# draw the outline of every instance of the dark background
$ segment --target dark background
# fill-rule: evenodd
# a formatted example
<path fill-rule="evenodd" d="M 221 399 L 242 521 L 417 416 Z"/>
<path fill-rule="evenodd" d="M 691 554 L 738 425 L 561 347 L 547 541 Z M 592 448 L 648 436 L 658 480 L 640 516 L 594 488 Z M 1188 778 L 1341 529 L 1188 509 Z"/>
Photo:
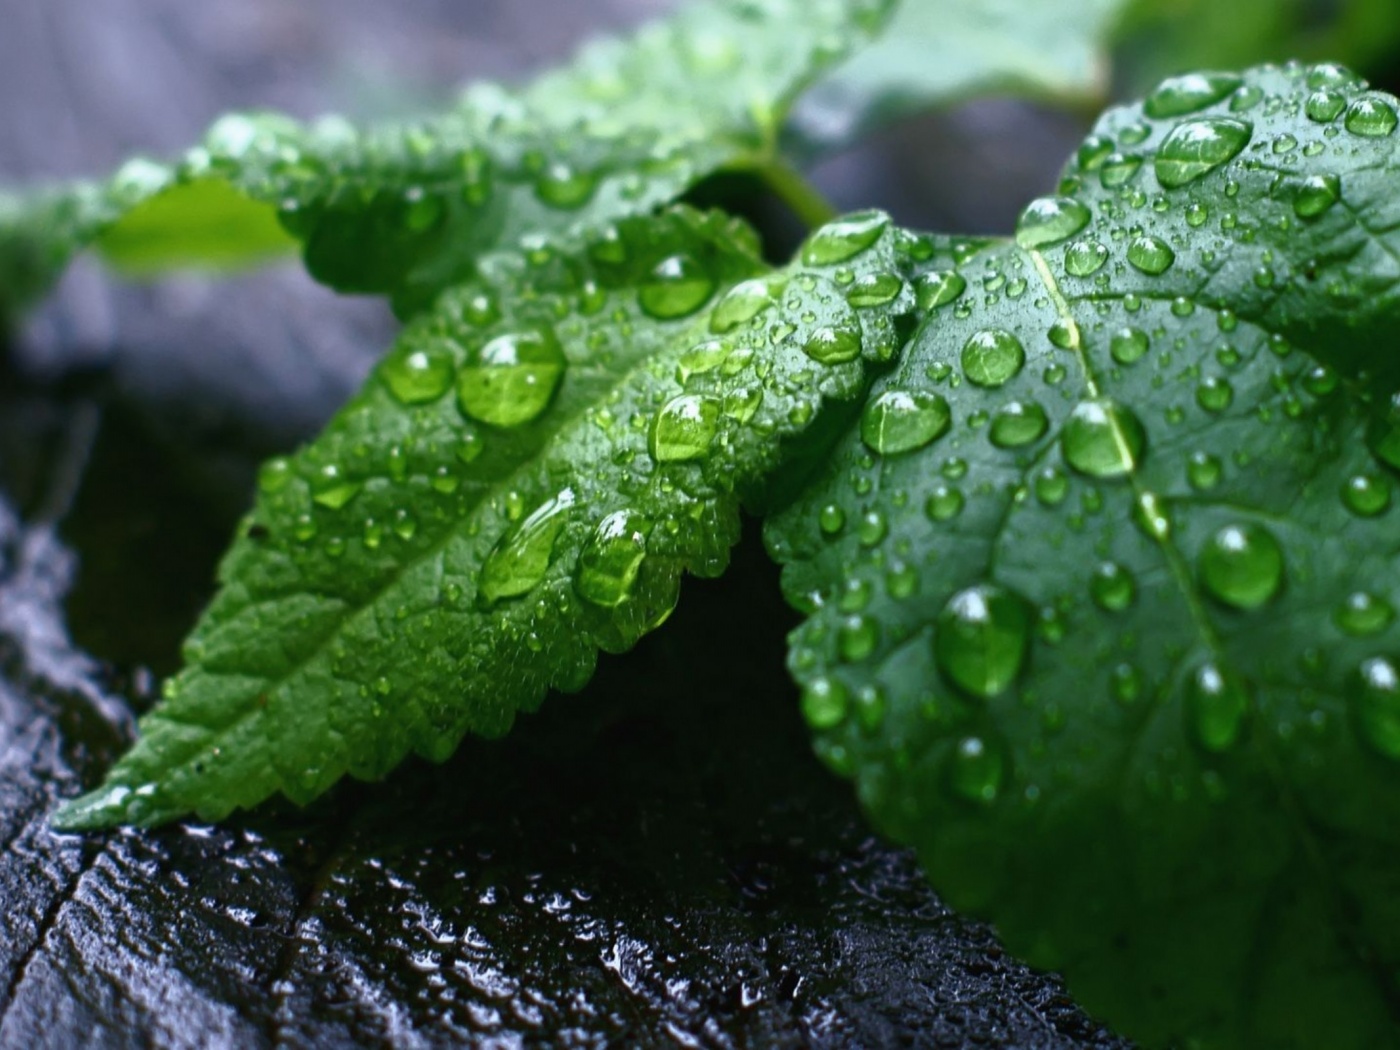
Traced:
<path fill-rule="evenodd" d="M 307 438 L 357 384 L 394 329 L 381 304 L 334 297 L 289 265 L 217 282 L 189 275 L 128 287 L 84 261 L 0 357 L 0 1047 L 632 1044 L 1061 1047 L 1121 1046 L 1077 1012 L 1056 982 L 1006 959 L 986 929 L 952 916 L 928 890 L 910 855 L 871 836 L 847 789 L 814 762 L 780 656 L 792 618 L 752 529 L 726 581 L 689 584 L 674 623 L 623 660 L 605 659 L 595 683 L 577 697 L 553 698 L 502 744 L 470 743 L 441 768 L 412 762 L 383 785 L 345 784 L 305 812 L 278 802 L 220 826 L 56 837 L 43 821 L 54 800 L 93 784 L 124 742 L 203 602 L 258 459 Z M 627 25 L 669 5 L 659 2 L 276 0 L 0 0 L 0 182 L 103 174 L 134 153 L 170 154 L 194 141 L 217 114 L 234 107 L 385 117 L 441 103 L 463 80 L 508 77 L 563 59 L 582 35 Z M 905 127 L 820 167 L 816 179 L 841 207 L 879 205 L 932 228 L 1006 230 L 1023 199 L 1047 188 L 1084 120 L 995 100 Z"/>

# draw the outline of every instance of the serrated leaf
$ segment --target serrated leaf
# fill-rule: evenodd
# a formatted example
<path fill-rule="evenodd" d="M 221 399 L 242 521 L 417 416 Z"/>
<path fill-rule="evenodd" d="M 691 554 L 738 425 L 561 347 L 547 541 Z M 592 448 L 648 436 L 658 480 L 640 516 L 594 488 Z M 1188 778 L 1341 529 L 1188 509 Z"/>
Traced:
<path fill-rule="evenodd" d="M 955 905 L 993 919 L 1010 948 L 1040 967 L 1061 969 L 1080 1001 L 1145 1046 L 1394 1048 L 1400 1023 L 1400 537 L 1394 491 L 1400 444 L 1381 416 L 1397 378 L 1393 331 L 1400 320 L 1400 195 L 1396 193 L 1396 103 L 1332 65 L 1171 80 L 1144 104 L 1110 111 L 1068 169 L 1059 194 L 1026 208 L 1014 243 L 949 245 L 919 285 L 927 316 L 895 371 L 878 381 L 862 422 L 814 485 L 767 532 L 791 599 L 811 615 L 792 638 L 791 662 L 824 758 L 855 781 L 861 799 L 888 833 L 915 845 L 936 887 Z"/>
<path fill-rule="evenodd" d="M 360 129 L 336 117 L 306 125 L 276 114 L 233 114 L 216 122 L 201 145 L 171 166 L 139 158 L 109 181 L 0 204 L 0 294 L 9 313 L 42 294 L 75 252 L 96 241 L 113 262 L 146 272 L 159 266 L 257 261 L 269 247 L 265 231 L 273 212 L 299 242 L 312 275 L 341 291 L 395 293 L 403 311 L 423 306 L 435 293 L 468 273 L 477 255 L 531 237 L 548 241 L 594 231 L 622 217 L 653 212 L 720 168 L 760 169 L 773 162 L 778 126 L 799 90 L 877 30 L 892 0 L 725 0 L 693 5 L 625 40 L 586 48 L 574 66 L 516 92 L 485 84 L 469 91 L 455 110 L 434 119 Z M 208 184 L 225 184 L 259 206 L 230 210 L 228 196 L 213 194 Z"/>
<path fill-rule="evenodd" d="M 846 145 L 871 128 L 935 107 L 952 104 L 980 94 L 1009 93 L 1059 101 L 1098 101 L 1107 89 L 1106 41 L 1127 0 L 1079 0 L 1066 4 L 1045 3 L 1041 0 L 902 0 L 887 28 L 872 46 L 860 50 L 821 82 L 804 98 L 795 115 L 798 136 L 810 146 L 828 148 Z"/>
<path fill-rule="evenodd" d="M 625 222 L 573 251 L 490 255 L 476 280 L 451 291 L 409 327 L 365 388 L 311 446 L 263 471 L 260 497 L 221 569 L 223 587 L 187 644 L 187 669 L 168 684 L 165 701 L 143 720 L 141 738 L 99 791 L 64 808 L 55 819 L 65 827 L 162 822 L 190 812 L 214 819 L 280 791 L 304 803 L 343 776 L 381 777 L 410 751 L 441 760 L 468 731 L 493 737 L 507 731 L 517 710 L 535 708 L 549 687 L 577 690 L 591 675 L 598 650 L 621 651 L 669 616 L 682 572 L 717 575 L 738 535 L 741 498 L 754 497 L 796 440 L 865 392 L 868 370 L 898 352 L 897 315 L 912 311 L 912 293 L 897 275 L 909 250 L 876 212 L 817 232 L 807 253 L 823 259 L 860 252 L 844 272 L 845 287 L 801 264 L 768 276 L 746 227 L 724 217 L 681 211 Z"/>

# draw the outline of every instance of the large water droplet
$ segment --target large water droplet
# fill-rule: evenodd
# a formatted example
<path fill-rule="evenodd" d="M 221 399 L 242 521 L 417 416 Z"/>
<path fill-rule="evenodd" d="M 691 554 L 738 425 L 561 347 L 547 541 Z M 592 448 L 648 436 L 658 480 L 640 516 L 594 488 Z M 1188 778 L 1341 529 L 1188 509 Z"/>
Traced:
<path fill-rule="evenodd" d="M 861 417 L 861 437 L 864 443 L 875 452 L 887 455 L 910 451 L 926 446 L 946 433 L 951 423 L 951 411 L 948 401 L 940 394 L 924 391 L 887 390 L 869 403 Z"/>
<path fill-rule="evenodd" d="M 1035 199 L 1021 212 L 1016 225 L 1015 239 L 1020 248 L 1035 249 L 1052 246 L 1067 240 L 1086 226 L 1092 215 L 1086 206 L 1070 197 L 1052 196 Z"/>
<path fill-rule="evenodd" d="M 649 437 L 649 451 L 656 462 L 671 462 L 695 459 L 706 455 L 715 437 L 721 410 L 721 403 L 713 398 L 700 395 L 682 395 L 666 403 L 658 412 L 653 422 Z"/>
<path fill-rule="evenodd" d="M 1144 102 L 1143 109 L 1148 116 L 1157 119 L 1181 116 L 1198 111 L 1223 99 L 1241 85 L 1242 77 L 1231 73 L 1217 72 L 1197 72 L 1169 78 L 1163 81 Z"/>
<path fill-rule="evenodd" d="M 1100 270 L 1109 257 L 1108 249 L 1101 243 L 1085 240 L 1081 240 L 1069 245 L 1065 252 L 1064 263 L 1065 270 L 1070 276 L 1087 277 Z"/>
<path fill-rule="evenodd" d="M 819 363 L 827 365 L 839 364 L 853 360 L 861 354 L 862 344 L 859 330 L 853 327 L 842 325 L 817 328 L 804 344 L 803 349 L 808 356 Z"/>
<path fill-rule="evenodd" d="M 874 244 L 889 224 L 889 216 L 874 210 L 854 213 L 831 222 L 814 232 L 803 247 L 802 260 L 806 265 L 817 266 L 833 265 L 858 255 Z"/>
<path fill-rule="evenodd" d="M 585 543 L 576 569 L 575 586 L 580 595 L 594 604 L 605 607 L 617 607 L 631 596 L 646 552 L 651 523 L 647 518 L 631 510 L 621 510 L 609 514 L 600 521 Z"/>
<path fill-rule="evenodd" d="M 855 308 L 868 308 L 886 304 L 893 300 L 903 288 L 903 279 L 892 273 L 876 273 L 864 275 L 856 279 L 847 290 L 846 295 L 847 302 Z"/>
<path fill-rule="evenodd" d="M 1356 691 L 1355 710 L 1358 732 L 1362 739 L 1382 756 L 1400 761 L 1400 669 L 1387 657 L 1373 657 L 1363 662 L 1359 670 L 1360 689 Z"/>
<path fill-rule="evenodd" d="M 838 631 L 838 649 L 842 660 L 853 663 L 866 660 L 874 651 L 878 643 L 879 635 L 878 623 L 868 616 L 854 615 L 844 619 Z"/>
<path fill-rule="evenodd" d="M 1159 182 L 1165 188 L 1177 188 L 1198 179 L 1236 157 L 1249 142 L 1253 129 L 1251 124 L 1241 120 L 1226 118 L 1206 118 L 1184 122 L 1173 128 L 1159 148 L 1153 165 Z"/>
<path fill-rule="evenodd" d="M 781 294 L 780 289 L 773 288 L 769 279 L 751 279 L 736 285 L 719 300 L 711 315 L 710 328 L 713 333 L 722 334 L 748 322 L 774 305 L 776 295 Z"/>
<path fill-rule="evenodd" d="M 1387 479 L 1374 475 L 1360 474 L 1349 478 L 1342 487 L 1342 497 L 1345 504 L 1352 513 L 1364 517 L 1372 517 L 1381 514 L 1389 507 L 1391 500 L 1391 486 Z"/>
<path fill-rule="evenodd" d="M 1341 189 L 1339 177 L 1332 174 L 1312 175 L 1301 183 L 1294 195 L 1293 208 L 1295 214 L 1302 218 L 1313 218 L 1329 210 L 1340 198 Z"/>
<path fill-rule="evenodd" d="M 380 367 L 379 375 L 394 397 L 403 404 L 422 404 L 437 400 L 450 388 L 454 374 L 453 356 L 446 350 L 437 346 L 406 349 L 391 355 Z"/>
<path fill-rule="evenodd" d="M 1373 96 L 1365 96 L 1356 99 L 1349 105 L 1343 122 L 1346 129 L 1353 134 L 1364 137 L 1384 137 L 1393 133 L 1397 125 L 1397 115 L 1394 109 L 1383 99 Z"/>
<path fill-rule="evenodd" d="M 1187 686 L 1186 707 L 1187 728 L 1194 740 L 1205 750 L 1216 753 L 1226 751 L 1237 742 L 1242 732 L 1249 709 L 1249 694 L 1245 683 L 1234 673 L 1209 660 L 1196 669 Z"/>
<path fill-rule="evenodd" d="M 478 589 L 482 600 L 489 605 L 506 598 L 524 595 L 538 585 L 548 570 L 556 541 L 576 500 L 573 490 L 565 489 L 556 496 L 548 500 L 503 535 L 488 555 L 480 571 Z"/>
<path fill-rule="evenodd" d="M 638 292 L 638 302 L 644 312 L 657 319 L 672 319 L 688 316 L 700 308 L 712 295 L 716 286 L 714 278 L 707 268 L 689 255 L 679 254 L 666 258 L 656 265 Z"/>
<path fill-rule="evenodd" d="M 1061 448 L 1066 462 L 1075 470 L 1090 477 L 1107 478 L 1121 476 L 1133 470 L 1141 460 L 1146 443 L 1146 434 L 1140 421 L 1130 409 L 1108 398 L 1080 402 L 1061 431 Z"/>
<path fill-rule="evenodd" d="M 568 360 L 552 330 L 543 328 L 502 335 L 470 352 L 458 377 L 457 395 L 460 406 L 466 414 L 485 423 L 505 427 L 521 424 L 535 418 L 546 408 L 565 372 Z"/>
<path fill-rule="evenodd" d="M 971 736 L 960 740 L 953 751 L 948 773 L 950 786 L 954 793 L 966 801 L 986 805 L 993 803 L 999 794 L 1005 775 L 1005 761 L 1001 749 L 981 737 Z"/>
<path fill-rule="evenodd" d="M 934 271 L 920 275 L 915 282 L 915 293 L 917 306 L 924 311 L 931 311 L 957 300 L 966 289 L 966 279 L 955 271 Z"/>
<path fill-rule="evenodd" d="M 1395 619 L 1395 609 L 1388 600 L 1365 591 L 1357 591 L 1347 596 L 1334 613 L 1334 622 L 1345 632 L 1354 636 L 1368 636 L 1384 631 Z"/>
<path fill-rule="evenodd" d="M 1165 241 L 1152 235 L 1142 235 L 1135 238 L 1129 245 L 1127 251 L 1127 258 L 1130 264 L 1143 273 L 1152 276 L 1160 275 L 1172 265 L 1175 259 L 1175 253 Z"/>
<path fill-rule="evenodd" d="M 934 654 L 939 669 L 950 681 L 971 695 L 983 698 L 995 697 L 1008 689 L 1023 668 L 1029 649 L 1031 617 L 1028 605 L 1020 596 L 995 584 L 988 583 L 973 586 L 955 594 L 940 612 L 935 625 Z"/>
<path fill-rule="evenodd" d="M 1020 448 L 1037 440 L 1048 430 L 1048 418 L 1043 408 L 1036 402 L 1011 401 L 1000 408 L 993 417 L 989 431 L 989 439 L 994 446 L 1004 449 Z"/>
<path fill-rule="evenodd" d="M 983 387 L 999 387 L 1019 373 L 1025 361 L 1024 347 L 1015 335 L 1003 329 L 986 329 L 974 333 L 964 345 L 961 355 L 962 368 L 969 381 Z"/>
<path fill-rule="evenodd" d="M 1148 335 L 1141 330 L 1133 327 L 1125 327 L 1115 332 L 1110 338 L 1110 354 L 1115 361 L 1123 365 L 1131 364 L 1142 358 L 1149 348 L 1150 341 Z"/>
<path fill-rule="evenodd" d="M 359 493 L 364 483 L 347 479 L 341 469 L 334 464 L 326 464 L 317 471 L 311 486 L 312 498 L 315 503 L 328 509 L 337 510 L 343 507 Z"/>
<path fill-rule="evenodd" d="M 1279 591 L 1283 580 L 1284 566 L 1283 554 L 1278 542 L 1268 530 L 1256 523 L 1226 525 L 1213 535 L 1201 552 L 1198 565 L 1201 581 L 1207 591 L 1220 601 L 1240 609 L 1255 609 L 1272 599 Z"/>
<path fill-rule="evenodd" d="M 805 719 L 811 728 L 819 730 L 832 728 L 843 722 L 847 715 L 849 706 L 849 696 L 845 686 L 838 681 L 825 677 L 819 677 L 811 682 L 803 689 L 800 704 Z"/>

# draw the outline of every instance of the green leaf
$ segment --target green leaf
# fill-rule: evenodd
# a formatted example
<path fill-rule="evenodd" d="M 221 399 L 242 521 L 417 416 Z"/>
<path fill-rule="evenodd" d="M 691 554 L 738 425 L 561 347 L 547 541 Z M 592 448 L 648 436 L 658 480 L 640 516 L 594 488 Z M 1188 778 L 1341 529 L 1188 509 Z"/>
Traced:
<path fill-rule="evenodd" d="M 747 228 L 720 216 L 681 211 L 627 221 L 570 252 L 489 255 L 475 280 L 449 292 L 408 327 L 366 387 L 311 446 L 264 469 L 259 498 L 220 570 L 223 587 L 186 645 L 187 668 L 168 684 L 165 701 L 143 720 L 141 738 L 99 791 L 64 808 L 55 819 L 63 827 L 162 822 L 192 812 L 211 820 L 280 791 L 304 803 L 346 774 L 376 779 L 411 752 L 442 760 L 467 732 L 500 736 L 520 709 L 534 709 L 548 688 L 578 690 L 592 673 L 598 649 L 619 652 L 668 618 L 682 572 L 718 575 L 738 534 L 740 500 L 760 500 L 762 482 L 834 413 L 863 395 L 870 366 L 893 358 L 901 340 L 894 318 L 913 309 L 912 294 L 898 275 L 910 248 L 877 212 L 858 215 L 816 233 L 804 254 L 815 262 L 860 254 L 843 270 L 843 285 L 803 264 L 767 276 Z"/>
<path fill-rule="evenodd" d="M 201 145 L 170 166 L 143 159 L 131 162 L 106 185 L 85 185 L 0 206 L 0 294 L 12 312 L 43 292 L 74 253 L 97 239 L 113 262 L 147 272 L 161 265 L 254 261 L 264 256 L 271 213 L 303 244 L 306 264 L 315 277 L 342 291 L 395 293 L 404 312 L 426 305 L 435 293 L 468 273 L 476 256 L 499 247 L 514 247 L 526 236 L 550 241 L 596 230 L 621 217 L 648 213 L 677 199 L 701 179 L 725 167 L 759 171 L 775 165 L 777 129 L 795 97 L 815 76 L 868 38 L 880 25 L 892 0 L 724 0 L 690 6 L 626 40 L 587 47 L 573 66 L 515 93 L 489 84 L 470 89 L 456 109 L 434 119 L 361 129 L 334 117 L 308 125 L 274 114 L 233 114 L 216 122 Z M 261 207 L 232 210 L 210 184 L 229 186 Z"/>
<path fill-rule="evenodd" d="M 1144 104 L 1110 111 L 1068 169 L 1058 195 L 1027 207 L 1013 243 L 944 245 L 916 286 L 927 315 L 896 370 L 878 381 L 862 419 L 814 483 L 767 531 L 791 600 L 811 615 L 793 635 L 790 662 L 823 758 L 847 776 L 881 827 L 916 848 L 936 887 L 953 905 L 993 919 L 1009 947 L 1037 966 L 1061 970 L 1084 1005 L 1147 1046 L 1395 1048 L 1400 1014 L 1400 502 L 1394 497 L 1400 428 L 1382 418 L 1397 377 L 1394 332 L 1400 321 L 1400 200 L 1395 104 L 1336 66 L 1290 67 L 1173 80 Z"/>
<path fill-rule="evenodd" d="M 924 110 L 991 93 L 1010 93 L 1046 100 L 1078 102 L 1100 100 L 1109 86 L 1105 43 L 1127 0 L 1077 0 L 1068 4 L 1045 3 L 1041 0 L 978 0 L 972 3 L 943 0 L 904 0 L 875 44 L 859 51 L 813 89 L 796 111 L 797 133 L 809 145 L 826 148 L 843 146 L 875 127 Z"/>

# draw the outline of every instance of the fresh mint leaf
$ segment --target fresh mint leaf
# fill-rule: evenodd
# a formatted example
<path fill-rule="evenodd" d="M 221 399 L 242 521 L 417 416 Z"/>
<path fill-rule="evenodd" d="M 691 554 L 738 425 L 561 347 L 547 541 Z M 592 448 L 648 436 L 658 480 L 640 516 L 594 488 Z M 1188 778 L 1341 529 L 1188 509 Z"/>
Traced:
<path fill-rule="evenodd" d="M 478 255 L 529 238 L 552 240 L 596 230 L 625 216 L 649 213 L 675 200 L 704 177 L 722 169 L 776 171 L 778 129 L 795 97 L 817 75 L 865 41 L 881 25 L 892 0 L 723 0 L 690 6 L 626 40 L 587 47 L 574 66 L 516 92 L 485 84 L 469 91 L 451 112 L 431 119 L 362 129 L 334 117 L 307 125 L 276 114 L 232 114 L 214 124 L 202 144 L 171 165 L 135 159 L 106 184 L 85 185 L 0 205 L 0 270 L 8 314 L 42 294 L 74 253 L 94 242 L 114 264 L 141 272 L 190 263 L 229 265 L 258 259 L 293 242 L 277 235 L 272 216 L 302 245 L 311 274 L 340 291 L 395 293 L 404 313 L 427 304 L 435 293 L 466 275 Z"/>
<path fill-rule="evenodd" d="M 814 88 L 797 108 L 796 134 L 811 147 L 831 148 L 846 145 L 874 127 L 931 108 L 990 93 L 1014 93 L 1038 99 L 1079 102 L 1101 100 L 1107 86 L 1108 71 L 1105 53 L 1108 38 L 1127 0 L 1089 0 L 1063 5 L 1034 0 L 982 0 L 966 3 L 941 3 L 934 0 L 904 0 L 874 45 L 860 50 Z"/>
<path fill-rule="evenodd" d="M 623 651 L 672 612 L 681 574 L 717 575 L 738 535 L 741 499 L 759 501 L 764 480 L 815 430 L 866 392 L 870 369 L 895 357 L 914 295 L 900 275 L 919 245 L 896 233 L 881 213 L 858 214 L 814 233 L 797 265 L 773 273 L 759 261 L 749 229 L 731 219 L 684 210 L 624 221 L 571 250 L 492 254 L 481 261 L 478 278 L 449 292 L 409 326 L 367 385 L 311 446 L 264 469 L 258 500 L 220 571 L 223 587 L 186 645 L 187 669 L 168 683 L 165 701 L 142 720 L 140 740 L 96 793 L 67 805 L 54 820 L 68 828 L 167 821 L 191 812 L 212 820 L 280 791 L 304 803 L 345 775 L 379 778 L 410 752 L 442 760 L 467 732 L 497 736 L 550 689 L 578 690 L 592 673 L 598 650 Z M 835 276 L 824 265 L 858 255 Z"/>
<path fill-rule="evenodd" d="M 1026 208 L 1012 243 L 944 244 L 916 285 L 926 315 L 897 368 L 876 383 L 860 421 L 817 479 L 767 530 L 791 600 L 810 615 L 792 637 L 790 661 L 824 760 L 848 777 L 880 827 L 917 850 L 936 887 L 953 905 L 992 919 L 1010 948 L 1038 966 L 1061 970 L 1083 1005 L 1147 1046 L 1395 1048 L 1400 1027 L 1400 509 L 1395 494 L 1400 429 L 1385 418 L 1398 379 L 1393 337 L 1400 317 L 1400 208 L 1396 100 L 1327 65 L 1177 77 L 1140 104 L 1109 111 L 1070 165 L 1058 193 Z"/>

